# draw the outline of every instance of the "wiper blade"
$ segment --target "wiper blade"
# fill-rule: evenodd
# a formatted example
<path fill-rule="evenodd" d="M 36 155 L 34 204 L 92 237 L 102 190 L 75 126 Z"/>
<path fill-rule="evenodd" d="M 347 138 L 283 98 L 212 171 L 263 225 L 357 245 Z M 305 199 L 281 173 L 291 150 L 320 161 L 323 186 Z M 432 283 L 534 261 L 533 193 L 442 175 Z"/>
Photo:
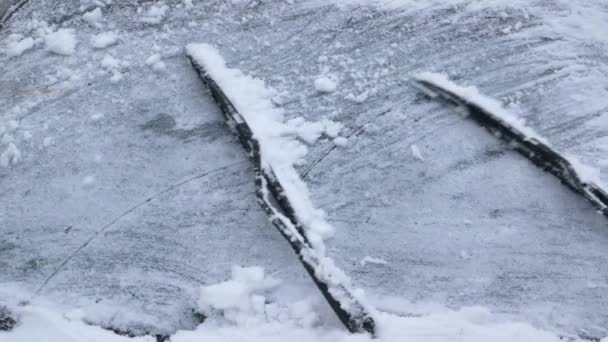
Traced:
<path fill-rule="evenodd" d="M 460 95 L 428 77 L 414 77 L 414 85 L 432 99 L 438 100 L 460 111 L 464 111 L 467 117 L 486 129 L 495 136 L 512 145 L 515 150 L 545 171 L 551 173 L 570 189 L 581 195 L 594 206 L 602 214 L 608 218 L 608 193 L 598 185 L 591 181 L 585 180 L 568 159 L 540 139 L 525 132 L 511 124 L 504 119 L 473 99 Z"/>
<path fill-rule="evenodd" d="M 210 91 L 215 101 L 221 109 L 227 123 L 235 132 L 241 144 L 254 163 L 256 193 L 257 201 L 272 223 L 289 243 L 310 276 L 330 306 L 347 329 L 352 333 L 367 332 L 375 336 L 375 322 L 371 315 L 370 310 L 363 305 L 346 285 L 339 282 L 331 273 L 324 269 L 323 260 L 328 258 L 314 248 L 308 238 L 294 208 L 274 172 L 272 166 L 267 163 L 262 164 L 263 158 L 258 140 L 254 136 L 253 131 L 245 119 L 238 111 L 226 94 L 205 69 L 193 56 L 189 55 L 190 61 Z"/>

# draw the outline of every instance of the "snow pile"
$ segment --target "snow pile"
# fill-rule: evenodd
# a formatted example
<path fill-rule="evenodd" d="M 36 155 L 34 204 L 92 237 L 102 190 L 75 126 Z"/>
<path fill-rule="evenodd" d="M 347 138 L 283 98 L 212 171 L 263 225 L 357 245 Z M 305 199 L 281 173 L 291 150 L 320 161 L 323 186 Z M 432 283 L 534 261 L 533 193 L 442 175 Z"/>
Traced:
<path fill-rule="evenodd" d="M 260 143 L 264 166 L 271 166 L 277 177 L 291 201 L 299 219 L 303 223 L 308 238 L 316 249 L 323 253 L 324 249 L 323 240 L 332 236 L 334 231 L 333 227 L 325 220 L 325 213 L 313 206 L 307 185 L 302 181 L 294 167 L 303 161 L 308 151 L 306 145 L 294 138 L 294 130 L 299 132 L 305 140 L 312 141 L 319 134 L 320 128 L 299 122 L 293 122 L 285 123 L 283 110 L 274 106 L 272 102 L 275 91 L 266 87 L 263 81 L 246 76 L 239 70 L 227 68 L 226 64 L 216 48 L 206 44 L 189 44 L 186 51 L 195 61 L 201 65 L 226 93 L 234 105 L 250 126 L 256 138 Z M 302 133 L 312 127 L 312 133 Z M 335 127 L 328 130 L 336 135 Z"/>
<path fill-rule="evenodd" d="M 99 49 L 103 49 L 107 47 L 111 46 L 117 43 L 118 41 L 118 36 L 116 33 L 112 32 L 104 32 L 95 36 L 91 39 L 91 43 L 94 48 Z"/>
<path fill-rule="evenodd" d="M 45 35 L 44 39 L 46 46 L 47 50 L 56 54 L 67 56 L 71 55 L 75 52 L 75 48 L 77 43 L 75 35 L 73 30 L 69 29 L 59 29 L 58 31 L 50 33 Z"/>
<path fill-rule="evenodd" d="M 141 20 L 142 22 L 150 24 L 160 24 L 168 12 L 169 8 L 166 4 L 162 2 L 157 5 L 153 5 L 149 8 L 147 12 Z"/>
<path fill-rule="evenodd" d="M 35 44 L 34 38 L 28 37 L 20 40 L 9 41 L 6 47 L 5 52 L 8 57 L 17 57 L 21 55 L 26 51 L 32 49 Z"/>
<path fill-rule="evenodd" d="M 235 323 L 242 323 L 247 324 L 252 319 L 258 319 L 265 313 L 266 299 L 261 293 L 277 286 L 280 282 L 275 279 L 265 277 L 264 269 L 260 267 L 250 267 L 246 268 L 235 266 L 232 269 L 232 279 L 222 283 L 218 284 L 201 287 L 200 296 L 198 303 L 198 310 L 207 317 L 218 313 L 226 319 Z"/>
<path fill-rule="evenodd" d="M 219 342 L 237 341 L 258 342 L 281 342 L 285 341 L 302 342 L 318 341 L 325 342 L 398 342 L 402 341 L 419 342 L 450 342 L 457 341 L 480 342 L 560 342 L 560 338 L 554 334 L 538 330 L 527 324 L 506 321 L 479 307 L 464 308 L 457 311 L 441 308 L 426 308 L 419 315 L 401 316 L 380 312 L 377 323 L 379 327 L 378 339 L 374 339 L 367 335 L 354 335 L 331 323 L 325 323 L 317 313 L 319 309 L 313 298 L 300 299 L 293 298 L 285 302 L 272 301 L 260 294 L 276 286 L 280 281 L 266 278 L 261 267 L 242 268 L 234 267 L 231 279 L 223 283 L 202 287 L 199 305 L 203 312 L 211 314 L 204 323 L 192 331 L 178 331 L 169 338 L 173 342 L 198 342 L 202 341 Z M 154 342 L 156 337 L 148 336 L 131 338 L 114 334 L 97 326 L 84 324 L 83 320 L 84 310 L 58 307 L 49 303 L 38 302 L 20 304 L 15 301 L 7 308 L 19 321 L 11 331 L 0 333 L 0 342 L 29 342 L 33 341 L 78 342 L 84 341 L 99 342 Z M 399 298 L 384 301 L 396 312 L 422 311 L 410 308 L 411 304 Z"/>
<path fill-rule="evenodd" d="M 336 79 L 332 77 L 326 76 L 321 76 L 317 78 L 316 78 L 314 82 L 315 89 L 319 92 L 322 93 L 331 93 L 335 91 L 337 89 L 338 83 Z"/>
<path fill-rule="evenodd" d="M 99 8 L 95 8 L 94 10 L 87 12 L 83 14 L 83 19 L 90 25 L 94 27 L 99 28 L 101 27 L 102 13 L 101 9 Z"/>

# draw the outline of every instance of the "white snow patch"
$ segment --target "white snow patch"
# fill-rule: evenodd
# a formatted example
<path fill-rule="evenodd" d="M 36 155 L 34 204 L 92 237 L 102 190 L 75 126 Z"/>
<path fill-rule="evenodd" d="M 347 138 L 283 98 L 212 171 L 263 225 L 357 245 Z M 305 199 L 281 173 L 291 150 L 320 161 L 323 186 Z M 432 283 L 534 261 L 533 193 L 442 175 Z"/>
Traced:
<path fill-rule="evenodd" d="M 18 41 L 12 41 L 8 43 L 5 52 L 8 57 L 16 57 L 21 56 L 24 52 L 33 48 L 35 44 L 34 38 L 28 37 Z"/>
<path fill-rule="evenodd" d="M 101 9 L 99 8 L 95 8 L 94 10 L 87 12 L 83 14 L 83 19 L 90 25 L 94 27 L 99 28 L 101 27 L 102 13 Z"/>
<path fill-rule="evenodd" d="M 103 32 L 99 34 L 94 36 L 91 40 L 91 42 L 92 46 L 96 49 L 103 49 L 113 45 L 117 43 L 118 41 L 118 35 L 114 32 Z"/>
<path fill-rule="evenodd" d="M 95 177 L 91 175 L 90 175 L 83 177 L 82 184 L 85 185 L 90 185 L 94 183 L 95 181 Z"/>
<path fill-rule="evenodd" d="M 44 38 L 47 50 L 56 54 L 67 56 L 71 55 L 75 52 L 75 48 L 77 43 L 75 35 L 73 29 L 59 29 L 58 31 L 47 34 Z"/>
<path fill-rule="evenodd" d="M 166 65 L 161 59 L 161 55 L 159 54 L 153 54 L 153 55 L 146 59 L 145 64 L 152 67 L 153 70 L 157 72 L 161 72 L 165 70 L 166 70 Z"/>
<path fill-rule="evenodd" d="M 308 144 L 313 144 L 324 134 L 332 138 L 337 136 L 342 128 L 342 124 L 325 118 L 317 122 L 306 121 L 302 116 L 288 120 L 285 124 L 288 129 L 297 137 Z"/>
<path fill-rule="evenodd" d="M 43 145 L 44 147 L 48 147 L 52 145 L 53 141 L 52 137 L 45 137 L 43 140 Z"/>
<path fill-rule="evenodd" d="M 338 83 L 336 79 L 332 77 L 323 75 L 318 77 L 314 80 L 314 86 L 317 91 L 321 93 L 331 93 L 333 92 L 337 89 Z"/>
<path fill-rule="evenodd" d="M 334 139 L 333 140 L 334 144 L 340 147 L 343 147 L 347 146 L 349 141 L 348 138 L 344 137 L 338 137 Z"/>
<path fill-rule="evenodd" d="M 169 9 L 167 5 L 161 2 L 157 5 L 152 5 L 145 14 L 141 20 L 142 22 L 150 24 L 158 24 L 162 22 L 166 15 Z"/>
<path fill-rule="evenodd" d="M 412 154 L 415 158 L 421 161 L 423 161 L 425 160 L 418 146 L 414 144 L 413 143 L 410 147 Z"/>
<path fill-rule="evenodd" d="M 366 266 L 364 265 L 371 264 L 384 265 L 389 264 L 384 259 L 371 257 L 372 256 L 366 256 L 360 261 L 361 266 Z"/>
<path fill-rule="evenodd" d="M 18 163 L 21 159 L 21 152 L 13 142 L 10 142 L 6 148 L 0 155 L 0 166 L 5 167 L 5 168 Z"/>
<path fill-rule="evenodd" d="M 454 311 L 442 307 L 414 305 L 400 298 L 387 298 L 381 306 L 385 311 L 410 313 L 418 311 L 419 315 L 409 316 L 379 312 L 377 316 L 378 332 L 377 338 L 362 334 L 352 334 L 331 324 L 325 324 L 317 318 L 315 302 L 310 298 L 285 302 L 269 302 L 263 294 L 272 284 L 268 284 L 261 268 L 243 269 L 249 278 L 244 279 L 234 275 L 231 280 L 217 285 L 205 286 L 201 292 L 207 299 L 200 298 L 205 309 L 211 308 L 210 312 L 221 311 L 228 316 L 212 315 L 195 330 L 181 330 L 171 336 L 171 342 L 224 342 L 235 341 L 258 342 L 308 342 L 312 341 L 325 342 L 452 342 L 457 341 L 480 342 L 561 342 L 560 336 L 537 329 L 528 324 L 508 321 L 481 307 L 468 307 Z M 64 342 L 155 342 L 155 336 L 129 338 L 83 322 L 84 312 L 78 309 L 61 307 L 51 303 L 32 300 L 27 304 L 20 305 L 17 299 L 7 307 L 19 323 L 12 331 L 0 332 L 0 342 L 24 342 L 41 341 Z M 239 303 L 236 298 L 244 300 Z M 236 296 L 230 297 L 230 292 Z M 607 342 L 605 337 L 601 342 Z"/>
<path fill-rule="evenodd" d="M 114 83 L 120 81 L 123 77 L 121 70 L 124 68 L 129 66 L 129 63 L 118 59 L 107 53 L 102 60 L 101 65 L 108 73 L 112 74 L 110 81 Z"/>
<path fill-rule="evenodd" d="M 280 281 L 270 278 L 265 277 L 264 269 L 260 267 L 250 267 L 246 268 L 235 266 L 232 269 L 232 279 L 222 283 L 211 285 L 201 287 L 198 305 L 198 310 L 202 313 L 208 316 L 214 314 L 217 310 L 226 318 L 237 323 L 243 315 L 249 316 L 254 313 L 262 313 L 265 300 L 265 298 L 259 293 L 270 289 L 278 285 Z"/>

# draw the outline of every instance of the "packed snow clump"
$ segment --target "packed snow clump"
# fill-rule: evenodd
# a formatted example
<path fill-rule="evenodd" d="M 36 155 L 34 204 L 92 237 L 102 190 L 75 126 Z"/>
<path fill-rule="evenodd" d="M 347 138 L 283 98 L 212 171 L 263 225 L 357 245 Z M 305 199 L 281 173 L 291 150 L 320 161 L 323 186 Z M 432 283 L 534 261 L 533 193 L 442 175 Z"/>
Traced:
<path fill-rule="evenodd" d="M 103 32 L 91 38 L 91 43 L 94 48 L 97 49 L 103 49 L 107 47 L 111 46 L 117 43 L 118 41 L 118 35 L 114 32 Z"/>
<path fill-rule="evenodd" d="M 21 56 L 24 52 L 33 48 L 35 44 L 34 38 L 28 37 L 21 40 L 15 41 L 9 41 L 6 47 L 5 52 L 8 57 L 16 57 Z"/>
<path fill-rule="evenodd" d="M 152 5 L 145 14 L 141 20 L 142 22 L 150 24 L 158 24 L 162 22 L 166 15 L 169 9 L 167 5 L 161 2 L 157 5 Z"/>
<path fill-rule="evenodd" d="M 110 79 L 113 84 L 121 80 L 122 80 L 123 76 L 121 72 L 122 70 L 130 65 L 128 62 L 118 59 L 107 53 L 101 61 L 101 67 L 105 70 L 112 75 Z"/>
<path fill-rule="evenodd" d="M 75 52 L 75 48 L 77 43 L 75 35 L 73 30 L 69 29 L 59 29 L 58 31 L 47 34 L 44 38 L 47 50 L 56 54 L 61 55 L 67 56 L 71 55 Z"/>
<path fill-rule="evenodd" d="M 335 91 L 337 89 L 338 83 L 334 78 L 327 76 L 320 76 L 314 80 L 314 86 L 317 91 L 321 93 L 331 93 Z"/>
<path fill-rule="evenodd" d="M 161 55 L 159 54 L 153 54 L 153 55 L 146 59 L 145 63 L 147 64 L 145 65 L 151 66 L 154 71 L 159 72 L 166 70 L 166 65 L 161 59 Z"/>
<path fill-rule="evenodd" d="M 200 296 L 198 303 L 198 311 L 205 315 L 210 316 L 217 312 L 222 314 L 224 318 L 228 319 L 234 322 L 239 322 L 242 318 L 257 314 L 263 313 L 266 300 L 261 293 L 278 285 L 280 282 L 274 279 L 265 277 L 264 269 L 260 267 L 250 267 L 246 268 L 235 266 L 232 269 L 232 279 L 219 284 L 205 286 L 201 287 Z"/>
<path fill-rule="evenodd" d="M 5 167 L 16 164 L 21 160 L 21 153 L 20 151 L 15 144 L 11 142 L 7 146 L 5 150 L 0 154 L 0 166 Z"/>
<path fill-rule="evenodd" d="M 100 8 L 99 9 L 98 7 L 93 10 L 85 13 L 83 15 L 83 19 L 90 25 L 94 27 L 99 28 L 101 27 L 102 16 L 102 12 Z"/>

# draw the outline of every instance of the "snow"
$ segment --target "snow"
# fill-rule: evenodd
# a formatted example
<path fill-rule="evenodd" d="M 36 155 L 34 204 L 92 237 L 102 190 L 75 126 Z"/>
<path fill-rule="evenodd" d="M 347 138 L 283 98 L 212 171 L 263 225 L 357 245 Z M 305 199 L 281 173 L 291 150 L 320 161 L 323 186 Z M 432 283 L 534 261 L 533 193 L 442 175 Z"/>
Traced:
<path fill-rule="evenodd" d="M 21 152 L 13 142 L 9 142 L 7 147 L 6 148 L 0 155 L 0 166 L 5 167 L 5 168 L 18 163 L 21 159 Z"/>
<path fill-rule="evenodd" d="M 21 55 L 26 51 L 32 49 L 35 44 L 34 38 L 28 37 L 18 41 L 12 41 L 8 43 L 5 52 L 9 57 L 17 57 Z"/>
<path fill-rule="evenodd" d="M 261 296 L 260 292 L 271 289 L 281 283 L 274 279 L 265 277 L 264 270 L 262 267 L 245 267 L 234 266 L 232 270 L 232 279 L 222 283 L 211 285 L 201 287 L 198 308 L 201 313 L 208 316 L 219 310 L 225 318 L 238 322 L 243 314 L 249 315 L 254 312 L 260 313 L 263 312 L 263 306 L 266 300 Z"/>
<path fill-rule="evenodd" d="M 415 315 L 396 315 L 384 312 L 378 314 L 378 338 L 360 334 L 351 334 L 343 329 L 321 323 L 318 318 L 319 304 L 312 298 L 296 298 L 286 301 L 276 301 L 266 296 L 267 292 L 279 284 L 278 280 L 266 277 L 262 267 L 242 267 L 234 266 L 231 279 L 221 283 L 201 286 L 199 302 L 199 310 L 209 315 L 205 322 L 193 330 L 180 330 L 171 336 L 171 342 L 197 342 L 204 341 L 217 342 L 238 341 L 257 342 L 282 341 L 305 342 L 315 341 L 328 342 L 367 342 L 378 341 L 448 342 L 457 341 L 480 342 L 510 342 L 514 341 L 529 342 L 557 342 L 561 340 L 558 336 L 535 328 L 524 323 L 508 321 L 482 307 L 469 307 L 456 310 L 430 306 L 421 311 L 406 301 L 396 298 L 384 300 L 396 312 L 421 312 Z M 154 342 L 156 337 L 146 336 L 132 338 L 118 335 L 94 325 L 85 324 L 83 312 L 77 308 L 63 307 L 52 303 L 35 299 L 28 301 L 15 302 L 7 307 L 19 323 L 9 332 L 0 332 L 0 342 L 29 342 L 33 341 L 76 342 L 84 341 L 99 342 Z"/>
<path fill-rule="evenodd" d="M 314 86 L 317 91 L 321 93 L 330 93 L 334 92 L 337 88 L 338 84 L 336 80 L 334 78 L 327 76 L 320 76 L 314 80 Z"/>
<path fill-rule="evenodd" d="M 410 146 L 411 151 L 413 156 L 420 161 L 424 161 L 424 157 L 423 157 L 421 152 L 418 146 L 414 144 Z"/>
<path fill-rule="evenodd" d="M 366 266 L 364 265 L 371 264 L 384 265 L 388 264 L 386 260 L 379 258 L 375 258 L 370 256 L 366 256 L 360 261 L 361 266 Z"/>
<path fill-rule="evenodd" d="M 73 30 L 69 29 L 59 29 L 58 31 L 47 34 L 44 38 L 47 50 L 56 54 L 61 55 L 67 56 L 71 55 L 75 52 L 75 48 L 77 43 L 75 35 Z"/>
<path fill-rule="evenodd" d="M 103 58 L 100 63 L 102 68 L 112 75 L 110 79 L 113 83 L 120 81 L 123 77 L 121 70 L 129 66 L 129 63 L 118 59 L 107 53 Z"/>
<path fill-rule="evenodd" d="M 141 20 L 142 22 L 150 24 L 160 24 L 166 15 L 169 9 L 167 5 L 161 2 L 157 5 L 152 5 Z"/>
<path fill-rule="evenodd" d="M 532 138 L 549 146 L 551 146 L 547 139 L 539 134 L 532 128 L 526 125 L 525 120 L 506 110 L 500 102 L 485 95 L 481 94 L 477 88 L 473 86 L 465 87 L 460 86 L 453 82 L 445 75 L 436 73 L 425 72 L 414 75 L 414 80 L 425 81 L 436 84 L 464 99 L 479 106 L 485 110 L 495 115 L 509 125 L 522 133 L 529 138 Z M 591 167 L 586 165 L 573 156 L 567 156 L 567 159 L 571 164 L 583 182 L 591 182 L 598 185 L 602 185 L 599 168 Z M 412 145 L 412 152 L 418 159 L 423 160 L 418 148 Z M 421 89 L 428 93 L 429 89 Z M 434 96 L 431 90 L 429 95 Z"/>
<path fill-rule="evenodd" d="M 338 146 L 343 147 L 347 146 L 349 141 L 347 138 L 343 137 L 338 137 L 333 139 L 334 144 Z"/>
<path fill-rule="evenodd" d="M 146 59 L 145 64 L 149 66 L 151 66 L 154 71 L 159 72 L 166 70 L 166 65 L 161 59 L 161 55 L 159 54 L 153 54 L 153 55 Z"/>
<path fill-rule="evenodd" d="M 504 109 L 503 105 L 498 101 L 480 93 L 476 87 L 472 86 L 465 87 L 460 86 L 453 82 L 444 74 L 428 72 L 424 72 L 413 75 L 415 80 L 428 82 L 432 84 L 436 84 L 449 91 L 479 106 L 485 110 L 497 116 L 509 125 L 523 133 L 528 137 L 536 139 L 546 144 L 546 140 L 531 128 L 525 124 L 525 120 Z M 424 89 L 422 91 L 428 91 Z"/>
<path fill-rule="evenodd" d="M 96 35 L 91 39 L 91 43 L 94 48 L 99 49 L 103 49 L 113 45 L 117 43 L 118 41 L 118 35 L 114 32 L 103 32 L 101 33 Z"/>
<path fill-rule="evenodd" d="M 308 237 L 315 247 L 322 251 L 324 247 L 322 241 L 332 236 L 334 229 L 325 219 L 325 213 L 313 206 L 306 184 L 300 178 L 294 167 L 302 161 L 307 152 L 306 146 L 289 136 L 284 135 L 293 130 L 294 122 L 284 123 L 284 114 L 283 110 L 274 106 L 271 99 L 276 95 L 273 90 L 266 87 L 263 81 L 246 76 L 240 70 L 227 68 L 224 60 L 217 49 L 207 44 L 189 44 L 186 52 L 195 60 L 203 66 L 210 75 L 227 94 L 235 106 L 247 121 L 259 142 L 263 158 L 263 164 L 271 166 L 292 202 L 295 210 L 307 231 Z M 300 127 L 313 128 L 313 132 L 309 134 L 300 134 L 311 142 L 319 132 L 318 125 L 304 125 L 300 122 Z M 331 134 L 336 133 L 336 125 L 325 123 L 329 128 Z"/>
<path fill-rule="evenodd" d="M 99 28 L 101 27 L 102 13 L 101 9 L 98 7 L 93 10 L 85 13 L 83 15 L 83 19 L 90 25 L 94 27 Z"/>

